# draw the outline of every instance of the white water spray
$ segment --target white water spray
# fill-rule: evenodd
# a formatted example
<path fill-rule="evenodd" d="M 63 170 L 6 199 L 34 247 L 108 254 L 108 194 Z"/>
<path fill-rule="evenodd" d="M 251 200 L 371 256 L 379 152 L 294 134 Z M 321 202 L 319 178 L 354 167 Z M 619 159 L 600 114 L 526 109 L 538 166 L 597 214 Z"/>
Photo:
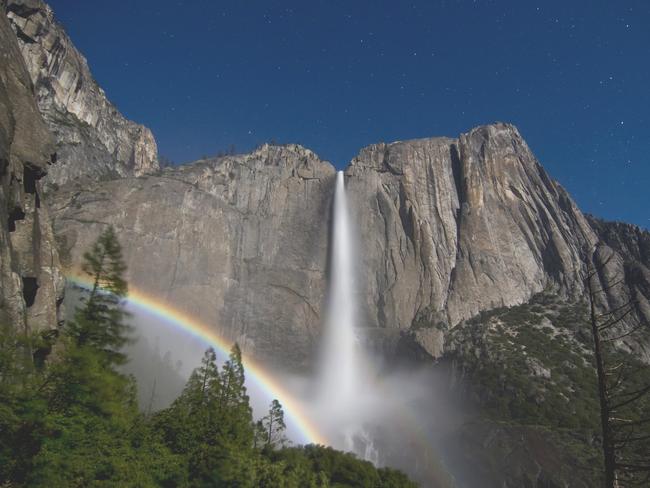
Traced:
<path fill-rule="evenodd" d="M 354 275 L 355 264 L 354 241 L 345 189 L 344 174 L 340 170 L 337 175 L 333 209 L 332 239 L 329 296 L 318 384 L 318 407 L 320 419 L 319 424 L 323 425 L 331 436 L 331 440 L 336 447 L 355 452 L 362 457 L 375 461 L 377 456 L 371 439 L 364 430 L 364 423 L 373 409 L 367 401 L 367 361 L 362 348 L 357 326 L 358 314 Z"/>
<path fill-rule="evenodd" d="M 330 410 L 338 414 L 350 407 L 350 403 L 358 391 L 358 340 L 354 325 L 356 313 L 355 307 L 353 277 L 353 247 L 349 215 L 345 191 L 343 171 L 339 171 L 337 175 L 333 215 L 330 289 L 325 332 L 322 353 L 320 396 L 326 401 Z"/>

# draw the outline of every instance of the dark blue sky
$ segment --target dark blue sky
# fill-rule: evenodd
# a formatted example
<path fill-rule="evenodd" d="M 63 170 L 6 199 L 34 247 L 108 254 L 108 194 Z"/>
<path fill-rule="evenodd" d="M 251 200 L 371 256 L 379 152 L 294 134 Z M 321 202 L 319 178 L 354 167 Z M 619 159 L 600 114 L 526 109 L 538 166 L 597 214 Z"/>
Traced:
<path fill-rule="evenodd" d="M 541 162 L 573 195 L 583 210 L 600 216 L 650 227 L 650 2 L 646 0 L 546 0 L 542 1 L 438 0 L 416 2 L 348 1 L 182 1 L 140 0 L 133 2 L 50 0 L 55 13 L 88 61 L 98 82 L 125 115 L 152 128 L 162 154 L 179 163 L 215 153 L 232 145 L 242 152 L 263 141 L 298 142 L 342 168 L 365 144 L 438 135 L 456 136 L 474 126 L 499 120 L 516 124 Z"/>

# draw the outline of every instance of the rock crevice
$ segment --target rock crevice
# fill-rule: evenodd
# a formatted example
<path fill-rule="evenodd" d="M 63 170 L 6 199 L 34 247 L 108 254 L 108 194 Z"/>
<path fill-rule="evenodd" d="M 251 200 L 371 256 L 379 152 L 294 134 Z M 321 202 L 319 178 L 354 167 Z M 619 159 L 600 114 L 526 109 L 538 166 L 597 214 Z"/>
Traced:
<path fill-rule="evenodd" d="M 41 178 L 52 168 L 54 146 L 53 141 L 35 103 L 31 82 L 15 36 L 6 18 L 0 14 L 0 42 L 3 52 L 0 68 L 0 184 L 0 218 L 3 223 L 0 229 L 0 326 L 9 324 L 21 331 L 34 331 L 57 327 L 61 316 L 59 308 L 63 294 L 64 280 L 59 266 L 58 255 L 47 207 L 41 200 Z"/>

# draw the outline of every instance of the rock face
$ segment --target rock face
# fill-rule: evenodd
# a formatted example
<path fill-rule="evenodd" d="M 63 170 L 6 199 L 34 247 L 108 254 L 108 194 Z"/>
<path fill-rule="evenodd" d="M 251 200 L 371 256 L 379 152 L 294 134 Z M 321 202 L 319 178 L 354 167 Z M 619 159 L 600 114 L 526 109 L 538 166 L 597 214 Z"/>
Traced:
<path fill-rule="evenodd" d="M 586 220 L 562 187 L 550 179 L 533 155 L 515 127 L 507 124 L 496 124 L 477 128 L 455 139 L 435 138 L 374 145 L 362 150 L 347 170 L 349 194 L 354 203 L 363 248 L 361 270 L 367 320 L 374 326 L 406 329 L 419 317 L 453 326 L 483 310 L 521 303 L 548 286 L 563 294 L 576 294 L 582 290 L 580 274 L 585 256 L 583 250 L 596 243 L 596 237 Z"/>
<path fill-rule="evenodd" d="M 31 82 L 12 29 L 4 15 L 0 15 L 0 43 L 2 50 L 0 61 L 0 308 L 0 325 L 10 324 L 22 330 L 35 330 L 56 327 L 59 321 L 59 305 L 62 299 L 64 282 L 59 266 L 59 261 L 47 208 L 41 198 L 42 193 L 40 180 L 48 171 L 54 148 L 54 144 L 35 103 Z"/>
<path fill-rule="evenodd" d="M 599 274 L 599 278 L 605 293 L 601 298 L 601 305 L 611 310 L 625 305 L 631 301 L 634 305 L 634 310 L 629 323 L 635 325 L 641 323 L 650 324 L 650 232 L 643 230 L 637 226 L 615 222 L 606 222 L 591 216 L 588 220 L 599 238 L 599 244 L 595 253 L 594 260 L 601 270 Z M 650 338 L 644 342 L 633 339 L 622 341 L 629 350 L 634 352 L 646 362 L 650 364 Z"/>
<path fill-rule="evenodd" d="M 297 145 L 275 146 L 265 145 L 250 154 L 202 161 L 175 169 L 166 169 L 161 175 L 96 183 L 87 188 L 74 184 L 57 191 L 54 201 L 57 231 L 70 251 L 70 263 L 78 263 L 82 254 L 107 224 L 114 225 L 124 247 L 131 286 L 142 289 L 166 302 L 175 304 L 218 330 L 230 340 L 237 340 L 244 349 L 261 357 L 299 366 L 308 365 L 319 332 L 321 307 L 326 289 L 329 205 L 333 194 L 335 171 L 332 165 L 319 159 L 314 153 Z"/>
<path fill-rule="evenodd" d="M 73 179 L 86 175 L 95 179 L 147 174 L 158 170 L 157 149 L 152 133 L 148 128 L 125 119 L 107 99 L 103 91 L 93 79 L 86 60 L 76 49 L 63 29 L 55 20 L 51 8 L 40 0 L 7 0 L 6 13 L 17 36 L 19 45 L 35 90 L 38 106 L 50 130 L 55 136 L 58 164 L 51 169 L 46 180 L 48 184 L 59 185 Z"/>
<path fill-rule="evenodd" d="M 158 177 L 136 178 L 159 170 L 155 143 L 149 130 L 123 118 L 91 77 L 87 64 L 42 0 L 7 0 L 5 8 L 36 91 L 38 106 L 55 138 L 58 160 L 46 179 L 56 189 L 57 228 L 74 265 L 105 224 L 113 223 L 123 235 L 133 283 L 196 313 L 229 337 L 244 341 L 261 356 L 281 358 L 295 365 L 308 363 L 319 328 L 326 282 L 332 167 L 300 146 L 264 146 L 251 154 L 206 161 L 167 171 Z M 634 297 L 637 301 L 636 318 L 650 320 L 650 274 L 648 270 L 648 239 L 642 231 L 587 220 L 561 186 L 548 177 L 514 126 L 498 123 L 474 129 L 456 138 L 433 138 L 375 145 L 363 149 L 346 170 L 347 189 L 359 232 L 358 282 L 368 340 L 384 350 L 418 351 L 434 359 L 444 353 L 444 331 L 484 310 L 523 303 L 545 288 L 571 299 L 584 295 L 583 276 L 588 262 L 608 263 L 599 276 L 604 287 L 624 273 L 625 287 L 609 292 L 602 305 L 616 305 Z M 422 329 L 418 324 L 435 324 L 435 330 Z M 75 186 L 71 180 L 86 177 Z M 119 181 L 100 181 L 123 176 Z"/>
<path fill-rule="evenodd" d="M 601 241 L 620 254 L 627 257 L 628 261 L 635 262 L 647 268 L 650 268 L 650 232 L 644 230 L 637 226 L 629 224 L 617 222 L 607 222 L 592 216 L 588 216 L 589 223 L 598 235 Z"/>
<path fill-rule="evenodd" d="M 444 352 L 445 331 L 485 310 L 523 303 L 545 289 L 574 300 L 584 294 L 585 263 L 593 259 L 598 263 L 607 248 L 617 254 L 607 267 L 628 265 L 629 283 L 607 303 L 623 300 L 632 290 L 643 299 L 638 316 L 650 317 L 646 310 L 648 291 L 647 267 L 640 262 L 647 243 L 639 236 L 637 245 L 625 236 L 620 238 L 638 251 L 633 251 L 618 244 L 606 245 L 561 186 L 549 178 L 514 126 L 499 123 L 474 129 L 456 139 L 436 138 L 374 145 L 362 150 L 346 170 L 347 192 L 359 233 L 358 281 L 369 341 L 380 348 L 439 358 Z M 126 246 L 131 282 L 200 316 L 229 337 L 244 342 L 260 356 L 302 366 L 310 362 L 319 332 L 325 292 L 330 208 L 335 169 L 301 146 L 264 146 L 251 154 L 201 162 L 164 172 L 160 177 L 133 178 L 62 189 L 55 198 L 57 232 L 65 238 L 74 263 L 108 222 L 116 226 Z M 604 284 L 615 281 L 616 270 L 609 270 L 600 276 Z M 422 328 L 422 324 L 434 324 L 436 329 Z"/>

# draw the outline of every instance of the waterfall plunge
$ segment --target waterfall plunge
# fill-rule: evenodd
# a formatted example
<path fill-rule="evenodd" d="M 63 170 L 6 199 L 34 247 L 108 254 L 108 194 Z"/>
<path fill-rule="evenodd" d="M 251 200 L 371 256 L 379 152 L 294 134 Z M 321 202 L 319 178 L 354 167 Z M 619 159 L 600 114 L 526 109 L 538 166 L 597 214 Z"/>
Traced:
<path fill-rule="evenodd" d="M 337 174 L 333 211 L 332 239 L 329 296 L 318 384 L 318 401 L 322 426 L 326 425 L 336 447 L 355 452 L 359 455 L 376 462 L 376 454 L 372 445 L 372 441 L 364 430 L 364 422 L 368 420 L 368 415 L 372 410 L 366 401 L 367 397 L 367 362 L 359 340 L 359 331 L 356 326 L 358 315 L 354 277 L 355 261 L 355 249 L 345 189 L 344 175 L 341 170 Z"/>
<path fill-rule="evenodd" d="M 324 341 L 322 352 L 320 395 L 328 404 L 330 410 L 338 414 L 348 408 L 358 388 L 358 343 L 354 326 L 356 311 L 354 302 L 353 269 L 353 247 L 349 216 L 345 191 L 343 171 L 339 171 L 337 175 L 333 215 L 330 290 Z"/>

